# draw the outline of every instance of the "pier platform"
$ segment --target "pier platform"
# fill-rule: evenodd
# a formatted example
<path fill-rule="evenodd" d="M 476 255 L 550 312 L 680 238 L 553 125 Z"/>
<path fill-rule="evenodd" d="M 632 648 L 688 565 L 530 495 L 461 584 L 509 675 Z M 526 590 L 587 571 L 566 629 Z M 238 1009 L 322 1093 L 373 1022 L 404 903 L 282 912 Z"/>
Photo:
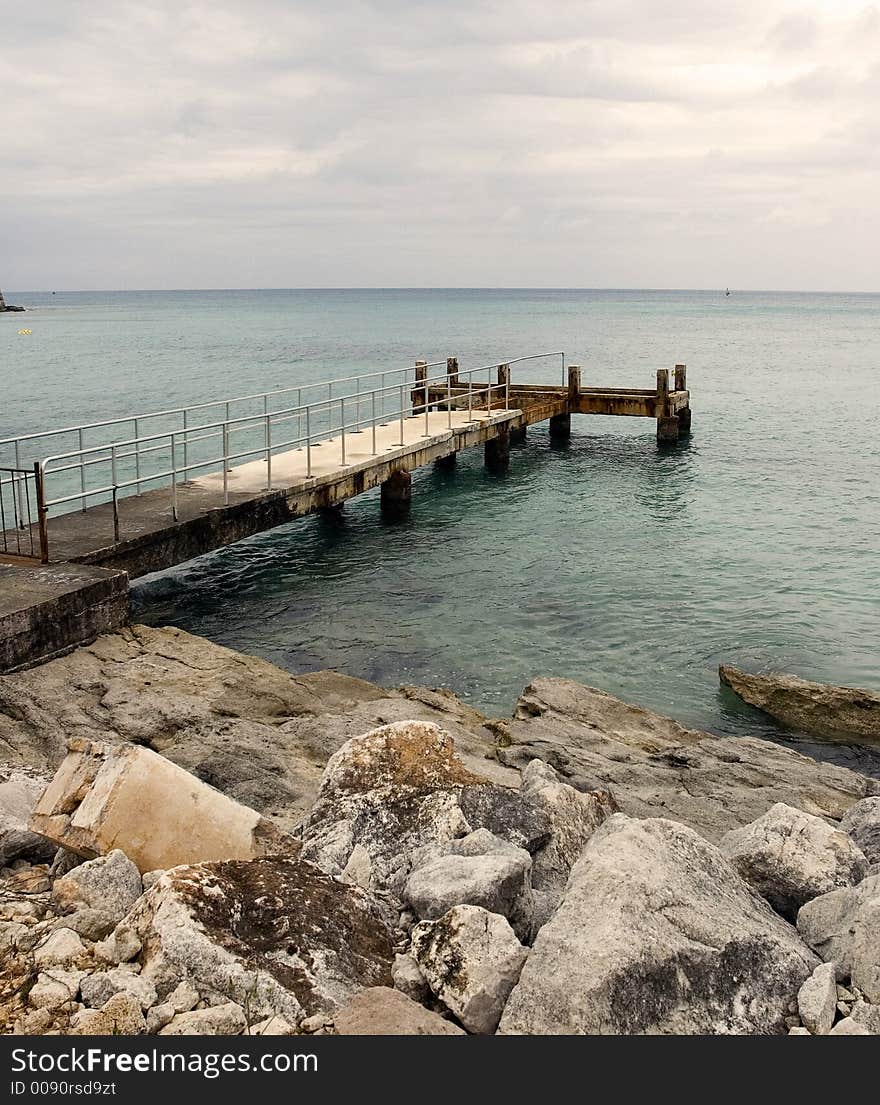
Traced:
<path fill-rule="evenodd" d="M 684 366 L 676 366 L 672 389 L 668 369 L 658 371 L 656 389 L 583 387 L 579 366 L 567 366 L 564 384 L 512 383 L 510 362 L 462 372 L 451 357 L 435 377 L 423 361 L 389 383 L 390 372 L 342 381 L 344 395 L 334 395 L 334 382 L 295 389 L 54 431 L 0 443 L 14 451 L 15 466 L 0 469 L 0 507 L 19 524 L 0 531 L 0 672 L 28 665 L 87 641 L 126 620 L 128 581 L 156 572 L 380 487 L 382 511 L 404 514 L 411 499 L 411 472 L 430 463 L 453 464 L 457 452 L 483 445 L 486 465 L 498 468 L 508 464 L 510 444 L 523 438 L 529 426 L 548 420 L 552 438 L 568 437 L 573 413 L 656 418 L 658 443 L 671 446 L 690 431 L 690 408 Z M 21 457 L 36 442 L 45 453 L 29 467 Z M 239 413 L 235 405 L 255 403 L 263 411 Z M 86 444 L 86 433 L 101 436 L 99 444 Z"/>

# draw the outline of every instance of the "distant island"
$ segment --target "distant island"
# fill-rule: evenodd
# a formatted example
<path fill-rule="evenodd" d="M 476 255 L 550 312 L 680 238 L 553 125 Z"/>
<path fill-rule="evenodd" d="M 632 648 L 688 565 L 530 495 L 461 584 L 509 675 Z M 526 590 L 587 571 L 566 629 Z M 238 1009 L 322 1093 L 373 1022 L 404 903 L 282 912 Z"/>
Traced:
<path fill-rule="evenodd" d="M 23 312 L 26 310 L 24 307 L 8 304 L 5 301 L 2 291 L 0 291 L 0 313 L 7 312 Z"/>

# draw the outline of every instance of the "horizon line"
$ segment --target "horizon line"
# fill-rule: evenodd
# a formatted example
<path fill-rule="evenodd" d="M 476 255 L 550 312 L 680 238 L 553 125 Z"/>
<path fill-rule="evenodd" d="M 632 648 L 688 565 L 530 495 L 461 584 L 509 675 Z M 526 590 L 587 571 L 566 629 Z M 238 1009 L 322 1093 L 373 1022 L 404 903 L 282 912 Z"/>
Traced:
<path fill-rule="evenodd" d="M 438 285 L 434 286 L 404 285 L 276 285 L 278 286 L 224 287 L 217 286 L 114 288 L 55 288 L 19 290 L 7 293 L 11 295 L 172 293 L 179 292 L 353 292 L 412 291 L 425 292 L 468 291 L 553 292 L 646 292 L 669 293 L 705 293 L 730 291 L 739 294 L 861 295 L 879 295 L 879 291 L 858 289 L 754 288 L 719 286 L 686 288 L 676 287 L 547 285 L 543 286 L 515 285 Z"/>

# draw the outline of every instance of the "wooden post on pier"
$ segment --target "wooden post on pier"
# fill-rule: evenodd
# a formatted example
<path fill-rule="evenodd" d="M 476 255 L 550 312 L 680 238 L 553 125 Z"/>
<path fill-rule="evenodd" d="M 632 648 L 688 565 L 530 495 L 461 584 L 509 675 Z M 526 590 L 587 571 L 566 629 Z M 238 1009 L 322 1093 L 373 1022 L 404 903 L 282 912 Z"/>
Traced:
<path fill-rule="evenodd" d="M 572 365 L 568 367 L 568 388 L 569 400 L 573 403 L 577 400 L 581 385 L 581 369 L 579 365 Z"/>
<path fill-rule="evenodd" d="M 655 402 L 655 413 L 657 425 L 657 443 L 676 443 L 679 438 L 679 426 L 678 419 L 671 411 L 669 399 L 669 369 L 658 369 L 657 374 L 657 386 Z"/>
<path fill-rule="evenodd" d="M 415 401 L 419 396 L 420 388 L 422 401 L 427 399 L 427 362 L 418 359 L 415 363 L 415 382 L 413 404 L 413 414 L 420 414 L 425 412 L 425 402 L 419 403 Z"/>
<path fill-rule="evenodd" d="M 459 365 L 457 357 L 447 358 L 447 373 L 449 377 L 450 386 L 455 387 L 460 386 L 460 381 L 458 373 L 459 369 Z"/>
<path fill-rule="evenodd" d="M 689 436 L 691 432 L 691 411 L 688 399 L 688 405 L 678 410 L 677 415 L 679 433 L 679 437 Z M 686 367 L 683 363 L 675 365 L 675 391 L 687 391 L 687 382 Z"/>
<path fill-rule="evenodd" d="M 392 519 L 404 517 L 408 513 L 411 503 L 411 487 L 412 481 L 410 472 L 405 469 L 399 469 L 381 483 L 380 494 L 380 505 L 382 514 Z"/>

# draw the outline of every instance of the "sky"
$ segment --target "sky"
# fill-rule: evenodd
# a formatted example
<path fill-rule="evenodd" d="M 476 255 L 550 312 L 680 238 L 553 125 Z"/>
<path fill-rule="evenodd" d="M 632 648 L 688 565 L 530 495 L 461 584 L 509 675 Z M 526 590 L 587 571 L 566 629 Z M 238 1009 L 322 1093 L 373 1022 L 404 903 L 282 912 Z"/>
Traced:
<path fill-rule="evenodd" d="M 0 0 L 0 86 L 4 98 L 0 167 L 0 288 L 9 289 L 421 286 L 737 288 L 878 291 L 880 243 L 880 7 L 850 0 L 502 0 L 360 0 L 229 0 L 156 2 L 45 0 L 30 5 Z"/>

